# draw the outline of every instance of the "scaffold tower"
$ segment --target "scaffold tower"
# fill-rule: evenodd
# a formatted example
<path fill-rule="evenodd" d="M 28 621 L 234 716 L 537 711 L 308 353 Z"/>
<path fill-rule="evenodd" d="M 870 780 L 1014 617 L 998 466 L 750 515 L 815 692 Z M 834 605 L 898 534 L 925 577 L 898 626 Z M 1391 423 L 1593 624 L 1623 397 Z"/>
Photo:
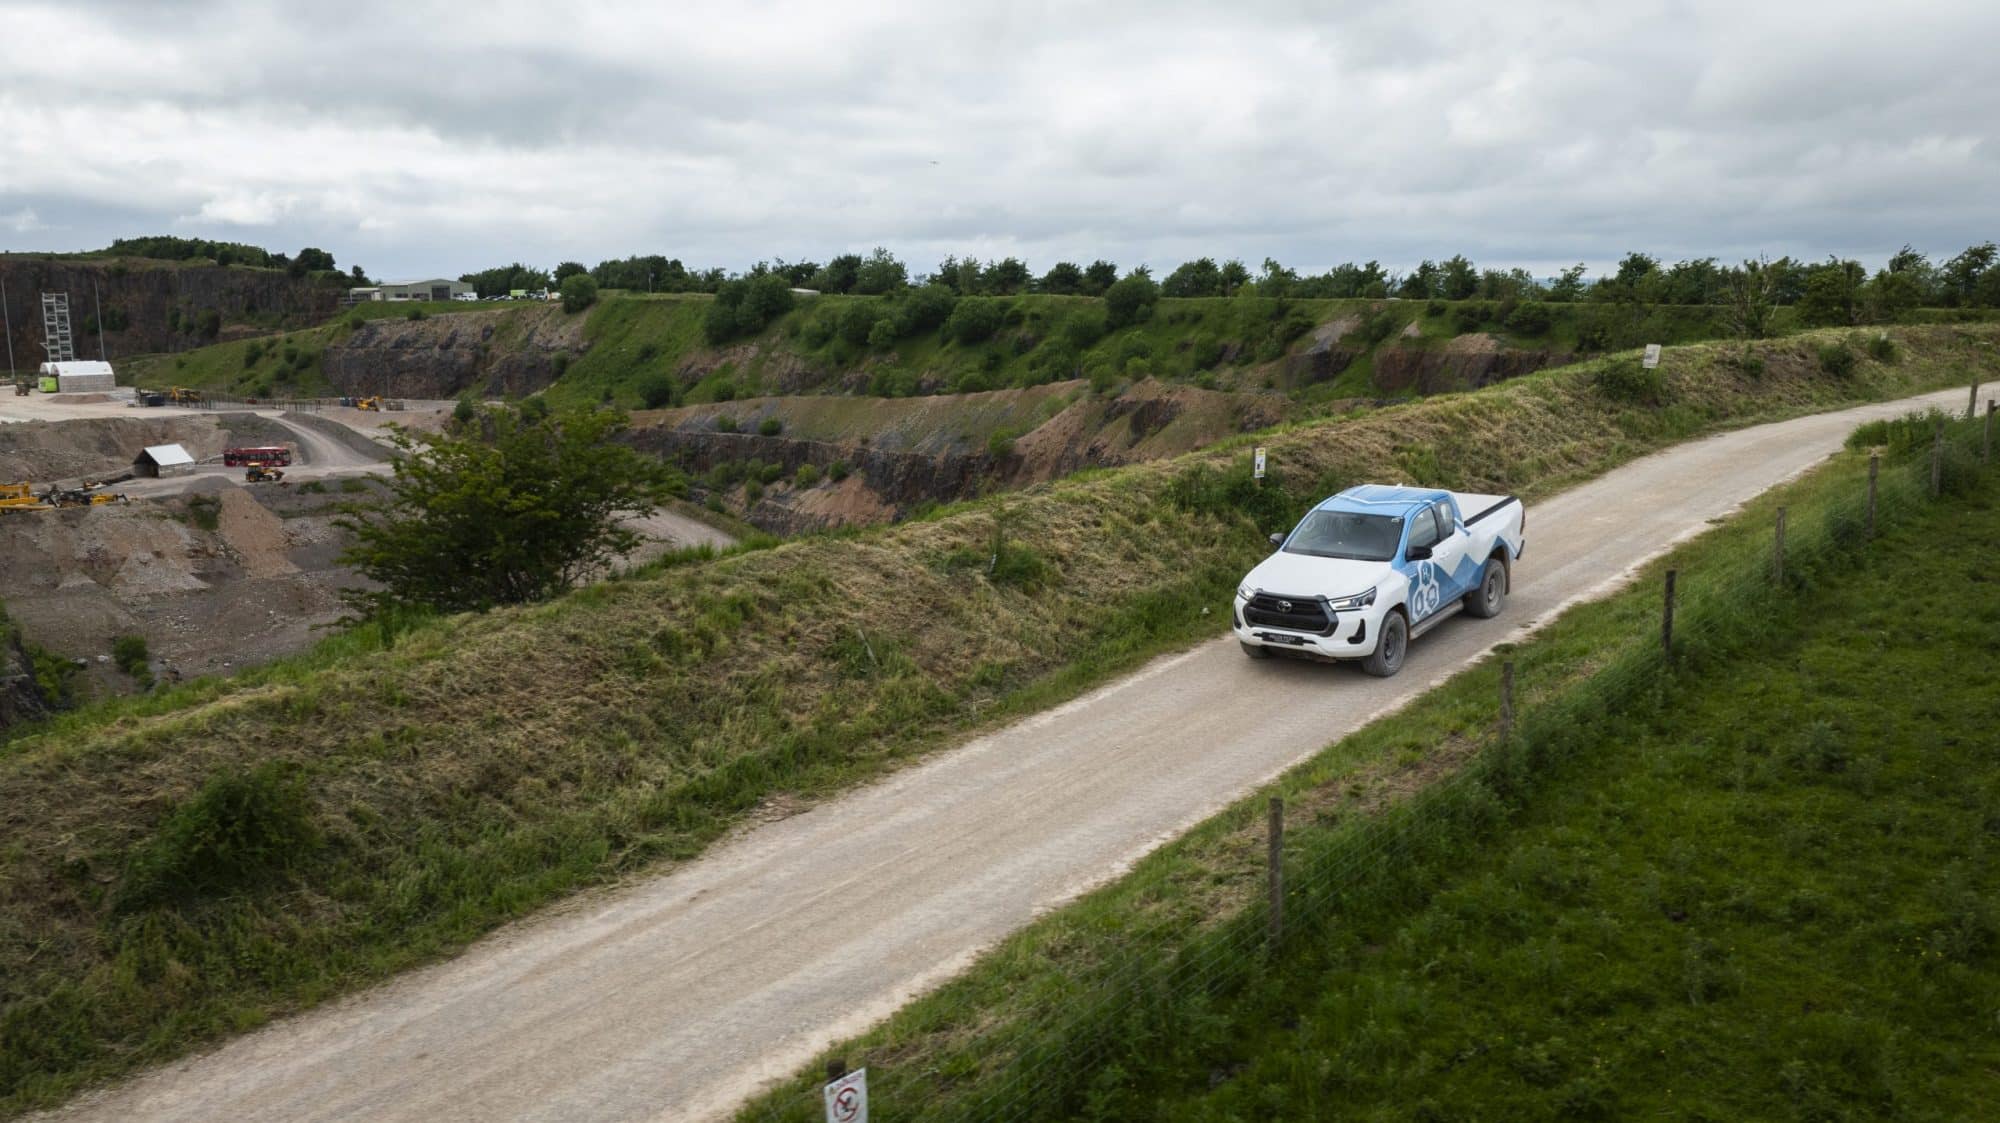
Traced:
<path fill-rule="evenodd" d="M 67 294 L 43 292 L 42 298 L 45 332 L 45 348 L 50 362 L 73 362 L 75 358 Z"/>

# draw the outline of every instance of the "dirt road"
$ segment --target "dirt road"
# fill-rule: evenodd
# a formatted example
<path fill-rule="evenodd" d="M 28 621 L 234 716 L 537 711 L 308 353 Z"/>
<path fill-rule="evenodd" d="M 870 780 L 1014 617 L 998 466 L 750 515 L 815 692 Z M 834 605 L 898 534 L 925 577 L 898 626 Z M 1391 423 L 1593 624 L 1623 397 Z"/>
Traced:
<path fill-rule="evenodd" d="M 1657 454 L 1534 507 L 1528 520 L 1529 544 L 1506 615 L 1492 622 L 1457 618 L 1416 644 L 1399 678 L 1371 680 L 1352 668 L 1245 659 L 1227 637 L 1157 661 L 1118 683 L 800 815 L 752 829 L 687 867 L 498 933 L 456 959 L 161 1070 L 66 1109 L 67 1119 L 690 1120 L 725 1112 L 764 1080 L 788 1073 L 833 1039 L 859 1030 L 968 962 L 978 949 L 1101 881 L 1234 798 L 1577 600 L 1606 592 L 1637 564 L 1833 451 L 1857 422 L 1910 408 L 1899 402 L 1736 432 Z M 1962 389 L 1923 399 L 1948 407 L 1965 401 Z"/>

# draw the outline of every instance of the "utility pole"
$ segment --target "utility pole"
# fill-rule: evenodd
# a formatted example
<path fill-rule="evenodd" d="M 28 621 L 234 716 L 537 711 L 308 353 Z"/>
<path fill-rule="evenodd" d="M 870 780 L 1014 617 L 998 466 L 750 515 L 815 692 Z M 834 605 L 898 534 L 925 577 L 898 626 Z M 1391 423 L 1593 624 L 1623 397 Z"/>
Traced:
<path fill-rule="evenodd" d="M 11 344 L 11 315 L 8 309 L 4 281 L 4 277 L 0 277 L 0 324 L 4 324 L 4 330 L 8 360 L 10 382 L 16 377 L 15 359 Z"/>
<path fill-rule="evenodd" d="M 96 323 L 100 346 L 100 361 L 108 362 L 108 353 L 105 346 L 104 322 L 97 280 L 93 275 L 93 300 Z"/>

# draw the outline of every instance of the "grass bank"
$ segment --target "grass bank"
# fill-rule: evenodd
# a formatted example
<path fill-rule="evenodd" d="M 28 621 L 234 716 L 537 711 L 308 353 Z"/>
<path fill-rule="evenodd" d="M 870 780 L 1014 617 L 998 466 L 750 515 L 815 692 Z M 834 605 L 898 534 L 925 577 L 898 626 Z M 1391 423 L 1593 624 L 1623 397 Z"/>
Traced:
<path fill-rule="evenodd" d="M 1273 477 L 1253 487 L 1241 445 L 1133 468 L 1086 474 L 1016 496 L 948 507 L 927 520 L 658 569 L 539 606 L 366 630 L 333 639 L 311 654 L 228 681 L 207 681 L 79 712 L 0 746 L 0 1105 L 15 1109 L 58 1099 L 84 1082 L 162 1058 L 441 954 L 569 890 L 696 853 L 766 797 L 826 795 L 981 729 L 1058 701 L 1217 627 L 1213 612 L 1274 530 L 1328 490 L 1383 476 L 1537 496 L 1677 440 L 1744 422 L 1999 375 L 1990 344 L 2000 330 L 1970 327 L 1898 329 L 1892 347 L 1828 369 L 1822 349 L 1851 346 L 1846 334 L 1671 349 L 1656 378 L 1622 355 L 1490 388 L 1269 433 Z"/>
<path fill-rule="evenodd" d="M 1853 454 L 1759 500 L 1731 522 L 1679 548 L 1612 600 L 1577 607 L 1515 650 L 1518 718 L 1509 738 L 1498 735 L 1497 663 L 1470 669 L 1399 714 L 1362 730 L 1143 862 L 1132 874 L 1008 940 L 966 975 L 831 1054 L 870 1069 L 871 1100 L 886 1119 L 1547 1118 L 1973 1118 L 1982 1113 L 1999 1059 L 1989 1029 L 2000 986 L 2000 874 L 1985 860 L 2000 804 L 2000 671 L 1992 666 L 2000 599 L 1972 596 L 2000 539 L 2000 484 L 1977 468 L 1975 428 L 1957 425 L 1940 503 L 1927 499 L 1929 423 L 1870 427 L 1862 440 L 1889 444 L 1877 540 L 1867 538 L 1865 459 Z M 1287 800 L 1285 938 L 1268 940 L 1261 820 L 1267 795 Z M 742 1112 L 746 1120 L 817 1118 L 816 1076 L 804 1075 Z M 1659 576 L 1673 567 L 1683 589 L 1673 665 L 1659 651 Z M 1783 579 L 1777 575 L 1770 530 L 1781 504 L 1790 530 Z"/>

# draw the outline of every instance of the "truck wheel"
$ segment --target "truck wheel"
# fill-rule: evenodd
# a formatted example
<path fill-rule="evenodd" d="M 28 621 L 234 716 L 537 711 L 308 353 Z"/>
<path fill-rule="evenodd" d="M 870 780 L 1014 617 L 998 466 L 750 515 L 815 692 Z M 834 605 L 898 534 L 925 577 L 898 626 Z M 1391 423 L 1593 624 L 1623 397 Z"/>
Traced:
<path fill-rule="evenodd" d="M 1271 658 L 1272 653 L 1268 648 L 1262 645 L 1250 643 L 1246 641 L 1238 641 L 1245 655 L 1252 659 L 1262 660 Z"/>
<path fill-rule="evenodd" d="M 1464 598 L 1465 610 L 1472 616 L 1486 618 L 1497 616 L 1503 607 L 1507 592 L 1507 575 L 1503 564 L 1498 558 L 1490 558 L 1486 563 L 1478 586 Z"/>
<path fill-rule="evenodd" d="M 1406 655 L 1408 639 L 1408 624 L 1400 611 L 1392 611 L 1385 616 L 1375 650 L 1361 661 L 1364 672 L 1376 677 L 1391 677 L 1399 671 Z"/>

